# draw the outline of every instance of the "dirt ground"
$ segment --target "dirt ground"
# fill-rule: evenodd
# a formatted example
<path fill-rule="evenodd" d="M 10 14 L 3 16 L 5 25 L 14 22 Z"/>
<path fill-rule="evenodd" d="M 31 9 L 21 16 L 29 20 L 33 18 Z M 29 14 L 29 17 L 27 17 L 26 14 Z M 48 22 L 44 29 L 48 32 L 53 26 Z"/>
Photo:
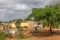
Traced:
<path fill-rule="evenodd" d="M 14 38 L 10 39 L 6 39 L 9 40 L 60 40 L 60 29 L 53 29 L 53 33 L 52 34 L 50 33 L 48 28 L 47 28 L 43 30 L 35 33 L 34 32 L 32 33 L 33 35 L 34 36 L 26 39 L 16 39 Z"/>

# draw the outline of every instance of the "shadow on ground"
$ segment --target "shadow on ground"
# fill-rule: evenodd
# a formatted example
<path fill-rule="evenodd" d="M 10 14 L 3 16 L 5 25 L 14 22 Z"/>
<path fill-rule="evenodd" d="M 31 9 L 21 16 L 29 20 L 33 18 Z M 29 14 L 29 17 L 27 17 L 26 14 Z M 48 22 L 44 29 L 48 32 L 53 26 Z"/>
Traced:
<path fill-rule="evenodd" d="M 52 32 L 51 34 L 49 30 L 46 30 L 42 31 L 32 32 L 32 36 L 41 37 L 51 37 L 56 35 L 60 35 L 60 30 L 53 30 L 53 34 Z"/>

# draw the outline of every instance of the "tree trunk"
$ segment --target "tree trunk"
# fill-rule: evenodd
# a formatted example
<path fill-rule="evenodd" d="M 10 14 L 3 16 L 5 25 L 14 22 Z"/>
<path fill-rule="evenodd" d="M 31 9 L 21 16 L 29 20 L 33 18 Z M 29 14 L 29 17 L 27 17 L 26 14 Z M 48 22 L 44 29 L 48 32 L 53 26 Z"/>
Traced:
<path fill-rule="evenodd" d="M 35 31 L 37 32 L 37 27 L 35 27 Z"/>
<path fill-rule="evenodd" d="M 44 24 L 43 27 L 44 28 L 45 28 Z"/>
<path fill-rule="evenodd" d="M 4 25 L 3 30 L 5 30 L 5 26 Z"/>
<path fill-rule="evenodd" d="M 52 31 L 52 27 L 50 25 L 50 33 L 54 32 Z"/>

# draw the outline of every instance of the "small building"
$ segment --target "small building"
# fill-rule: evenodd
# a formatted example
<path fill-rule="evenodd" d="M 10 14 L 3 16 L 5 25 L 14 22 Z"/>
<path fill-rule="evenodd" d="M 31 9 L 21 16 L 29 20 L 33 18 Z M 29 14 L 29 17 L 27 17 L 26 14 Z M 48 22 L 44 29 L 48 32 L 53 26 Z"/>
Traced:
<path fill-rule="evenodd" d="M 25 27 L 25 26 L 32 27 L 36 24 L 38 23 L 35 21 L 22 21 L 20 24 L 20 26 Z"/>
<path fill-rule="evenodd" d="M 33 27 L 36 23 L 37 25 L 37 22 L 33 21 L 25 21 L 27 20 L 23 21 L 20 23 L 20 26 L 24 28 L 23 30 L 27 30 L 24 32 L 25 35 L 30 33 L 30 31 Z"/>
<path fill-rule="evenodd" d="M 17 29 L 15 23 L 17 22 L 14 21 L 12 22 L 10 22 L 9 25 L 9 30 L 8 28 L 9 31 L 7 32 L 14 34 L 19 30 Z"/>
<path fill-rule="evenodd" d="M 7 22 L 5 23 L 0 24 L 0 30 L 7 31 L 8 29 L 8 23 Z"/>
<path fill-rule="evenodd" d="M 20 26 L 23 27 L 29 26 L 29 23 L 25 21 L 26 22 L 22 22 L 21 21 Z"/>

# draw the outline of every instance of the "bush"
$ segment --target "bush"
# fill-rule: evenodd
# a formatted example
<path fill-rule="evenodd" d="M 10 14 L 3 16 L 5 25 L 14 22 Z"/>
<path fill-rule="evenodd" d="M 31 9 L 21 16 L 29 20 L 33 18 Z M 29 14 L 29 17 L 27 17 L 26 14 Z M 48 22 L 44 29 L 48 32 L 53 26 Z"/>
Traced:
<path fill-rule="evenodd" d="M 7 36 L 6 37 L 10 38 L 14 37 L 9 33 L 5 35 Z"/>
<path fill-rule="evenodd" d="M 25 35 L 23 34 L 25 33 L 21 32 L 16 36 L 19 38 L 24 39 L 32 37 L 31 35 Z"/>
<path fill-rule="evenodd" d="M 6 36 L 5 38 L 5 34 L 1 29 L 0 32 L 0 40 L 5 40 Z"/>
<path fill-rule="evenodd" d="M 21 33 L 18 34 L 18 37 L 23 39 L 25 35 L 21 32 Z"/>
<path fill-rule="evenodd" d="M 28 35 L 24 36 L 24 40 L 25 39 L 32 37 L 31 35 Z"/>
<path fill-rule="evenodd" d="M 5 37 L 0 37 L 0 40 L 5 40 Z"/>

